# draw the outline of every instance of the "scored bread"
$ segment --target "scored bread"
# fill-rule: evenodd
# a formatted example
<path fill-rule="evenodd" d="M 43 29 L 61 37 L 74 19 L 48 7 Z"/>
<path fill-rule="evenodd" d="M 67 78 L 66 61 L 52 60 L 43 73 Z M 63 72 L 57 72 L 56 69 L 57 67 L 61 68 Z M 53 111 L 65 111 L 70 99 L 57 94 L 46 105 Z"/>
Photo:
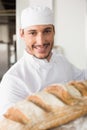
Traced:
<path fill-rule="evenodd" d="M 69 83 L 64 85 L 58 84 L 53 84 L 48 86 L 44 89 L 43 90 L 28 97 L 24 100 L 17 103 L 13 106 L 9 108 L 5 114 L 3 116 L 5 117 L 1 120 L 0 121 L 0 130 L 41 130 L 50 130 L 53 128 L 57 128 L 60 126 L 70 122 L 74 120 L 87 114 L 87 81 L 72 81 L 74 82 L 69 82 Z"/>

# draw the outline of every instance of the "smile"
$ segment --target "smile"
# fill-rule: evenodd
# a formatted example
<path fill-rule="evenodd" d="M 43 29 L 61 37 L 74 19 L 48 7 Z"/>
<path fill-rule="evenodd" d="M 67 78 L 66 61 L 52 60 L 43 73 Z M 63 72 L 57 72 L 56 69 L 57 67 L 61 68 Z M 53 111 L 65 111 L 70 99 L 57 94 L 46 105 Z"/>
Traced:
<path fill-rule="evenodd" d="M 36 50 L 40 53 L 46 52 L 45 51 L 50 44 L 48 42 L 47 44 L 39 45 L 32 46 L 36 49 L 38 49 Z"/>

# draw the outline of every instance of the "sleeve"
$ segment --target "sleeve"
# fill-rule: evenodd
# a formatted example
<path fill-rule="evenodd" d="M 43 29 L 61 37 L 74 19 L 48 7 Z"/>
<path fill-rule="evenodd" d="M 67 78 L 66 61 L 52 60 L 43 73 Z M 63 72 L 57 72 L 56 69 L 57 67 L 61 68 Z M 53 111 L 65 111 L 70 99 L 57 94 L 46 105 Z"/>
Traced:
<path fill-rule="evenodd" d="M 67 70 L 67 75 L 69 75 L 69 72 L 71 76 L 72 74 L 71 79 L 72 80 L 87 80 L 87 69 L 84 69 L 82 70 L 78 68 L 74 65 L 68 61 L 68 59 L 64 56 L 62 56 L 62 58 L 65 70 Z"/>
<path fill-rule="evenodd" d="M 73 65 L 71 63 L 72 68 L 73 78 L 75 80 L 87 80 L 87 69 L 82 70 L 80 69 L 79 69 Z"/>
<path fill-rule="evenodd" d="M 0 86 L 0 115 L 1 115 L 11 106 L 15 104 L 13 103 L 17 103 L 15 102 L 19 101 L 23 99 L 28 95 L 29 95 L 29 90 L 27 90 L 26 84 L 23 84 L 25 83 L 18 78 L 18 77 L 11 75 L 6 75 L 8 76 L 5 75 L 2 80 Z"/>

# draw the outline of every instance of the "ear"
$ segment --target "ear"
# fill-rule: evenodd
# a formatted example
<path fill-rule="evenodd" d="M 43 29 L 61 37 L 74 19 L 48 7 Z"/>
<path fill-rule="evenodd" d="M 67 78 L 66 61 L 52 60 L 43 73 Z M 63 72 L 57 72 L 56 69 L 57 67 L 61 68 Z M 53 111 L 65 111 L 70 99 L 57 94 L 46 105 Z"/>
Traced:
<path fill-rule="evenodd" d="M 19 32 L 22 39 L 24 36 L 24 30 L 20 28 Z"/>
<path fill-rule="evenodd" d="M 54 36 L 55 34 L 55 26 L 53 26 Z"/>

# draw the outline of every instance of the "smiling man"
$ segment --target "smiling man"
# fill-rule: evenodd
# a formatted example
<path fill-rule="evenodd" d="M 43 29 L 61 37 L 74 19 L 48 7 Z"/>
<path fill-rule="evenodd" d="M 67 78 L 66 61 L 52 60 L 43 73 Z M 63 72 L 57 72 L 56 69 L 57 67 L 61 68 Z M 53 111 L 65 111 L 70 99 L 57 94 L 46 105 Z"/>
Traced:
<path fill-rule="evenodd" d="M 53 17 L 53 13 L 51 9 L 47 7 L 39 6 L 40 7 L 35 6 L 37 7 L 29 7 L 23 10 L 22 13 L 21 18 L 21 22 L 20 35 L 23 40 L 25 44 L 25 49 L 23 57 L 14 65 L 9 69 L 5 75 L 4 75 L 0 85 L 0 114 L 2 115 L 7 109 L 9 107 L 14 104 L 14 103 L 24 99 L 28 96 L 43 89 L 44 88 L 49 85 L 57 83 L 66 83 L 73 80 L 83 80 L 87 79 L 87 70 L 80 70 L 67 61 L 67 59 L 63 56 L 57 53 L 53 53 L 52 50 L 54 43 L 55 27 Z"/>
<path fill-rule="evenodd" d="M 51 51 L 53 46 L 54 38 L 54 29 L 53 25 L 48 24 L 50 25 L 45 25 L 41 26 L 43 25 L 38 25 L 34 26 L 34 25 L 27 28 L 23 30 L 24 29 L 20 29 L 20 33 L 22 38 L 24 39 L 26 46 L 26 50 L 29 54 L 33 55 L 38 58 L 41 59 L 45 59 L 46 57 L 48 61 L 49 60 L 51 56 Z"/>

